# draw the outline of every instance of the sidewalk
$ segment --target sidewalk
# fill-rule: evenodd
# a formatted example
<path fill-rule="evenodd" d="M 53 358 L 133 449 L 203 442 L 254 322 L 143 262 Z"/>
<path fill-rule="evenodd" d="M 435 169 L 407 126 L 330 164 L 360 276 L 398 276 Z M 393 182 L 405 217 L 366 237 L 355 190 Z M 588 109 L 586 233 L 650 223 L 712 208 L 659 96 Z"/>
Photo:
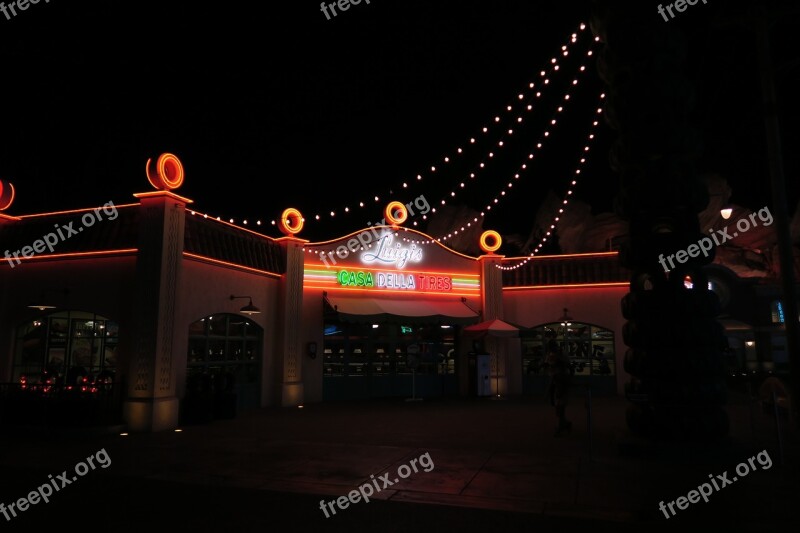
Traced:
<path fill-rule="evenodd" d="M 593 398 L 591 450 L 585 399 L 575 395 L 567 411 L 574 424 L 571 435 L 554 438 L 554 412 L 540 398 L 428 400 L 413 403 L 400 400 L 310 405 L 302 409 L 268 408 L 242 414 L 236 419 L 183 428 L 182 432 L 87 437 L 34 437 L 18 434 L 2 436 L 3 454 L 0 464 L 5 470 L 31 470 L 56 474 L 104 447 L 114 463 L 108 469 L 89 474 L 140 483 L 159 483 L 211 490 L 238 490 L 301 496 L 292 512 L 309 515 L 324 530 L 338 522 L 351 524 L 359 515 L 368 512 L 373 529 L 392 505 L 439 506 L 455 513 L 483 509 L 532 520 L 588 520 L 622 529 L 629 526 L 656 528 L 707 523 L 743 531 L 765 531 L 800 523 L 793 510 L 798 500 L 797 431 L 786 428 L 786 466 L 781 466 L 772 417 L 749 411 L 745 405 L 729 405 L 732 422 L 731 438 L 716 445 L 671 446 L 646 442 L 626 431 L 624 398 Z M 387 506 L 359 503 L 326 520 L 319 506 L 319 499 L 333 500 L 386 473 L 393 482 L 399 466 L 428 452 L 435 466 L 430 472 L 419 471 L 374 495 L 373 500 L 387 502 Z M 768 470 L 760 469 L 693 505 L 667 520 L 658 507 L 660 501 L 674 501 L 708 480 L 710 474 L 733 473 L 736 465 L 766 449 L 774 465 Z M 31 491 L 31 486 L 3 475 L 2 501 L 8 502 Z M 80 485 L 69 490 L 78 494 Z"/>

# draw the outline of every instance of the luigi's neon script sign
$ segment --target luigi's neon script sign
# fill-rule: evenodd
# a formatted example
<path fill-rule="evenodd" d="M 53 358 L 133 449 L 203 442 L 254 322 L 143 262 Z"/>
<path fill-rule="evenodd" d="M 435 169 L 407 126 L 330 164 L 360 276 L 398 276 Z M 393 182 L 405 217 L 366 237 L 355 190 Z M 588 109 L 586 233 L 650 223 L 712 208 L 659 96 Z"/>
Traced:
<path fill-rule="evenodd" d="M 391 234 L 386 234 L 377 241 L 374 249 L 361 254 L 361 259 L 362 263 L 371 264 L 394 265 L 398 270 L 404 268 L 409 261 L 413 263 L 422 261 L 423 257 L 423 251 L 415 243 L 407 247 L 403 247 L 400 243 L 394 243 L 394 236 Z"/>

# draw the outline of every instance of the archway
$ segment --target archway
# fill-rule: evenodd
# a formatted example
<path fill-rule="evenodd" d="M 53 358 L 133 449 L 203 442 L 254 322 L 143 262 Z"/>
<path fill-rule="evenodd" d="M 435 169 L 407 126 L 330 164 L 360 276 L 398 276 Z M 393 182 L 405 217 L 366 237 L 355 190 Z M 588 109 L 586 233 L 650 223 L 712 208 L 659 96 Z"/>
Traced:
<path fill-rule="evenodd" d="M 220 392 L 227 388 L 229 393 L 235 394 L 235 409 L 241 410 L 260 406 L 260 379 L 263 337 L 263 328 L 250 319 L 237 314 L 221 313 L 202 318 L 190 324 L 188 333 L 187 376 L 187 396 L 206 388 L 211 387 Z"/>
<path fill-rule="evenodd" d="M 573 374 L 573 384 L 577 386 L 582 385 L 591 385 L 593 392 L 604 394 L 614 394 L 616 390 L 616 369 L 615 336 L 613 330 L 589 323 L 573 322 L 566 326 L 559 322 L 553 322 L 532 327 L 521 332 L 522 342 L 523 393 L 539 394 L 544 392 L 547 380 L 546 370 L 543 365 L 547 340 L 553 339 L 569 357 Z"/>

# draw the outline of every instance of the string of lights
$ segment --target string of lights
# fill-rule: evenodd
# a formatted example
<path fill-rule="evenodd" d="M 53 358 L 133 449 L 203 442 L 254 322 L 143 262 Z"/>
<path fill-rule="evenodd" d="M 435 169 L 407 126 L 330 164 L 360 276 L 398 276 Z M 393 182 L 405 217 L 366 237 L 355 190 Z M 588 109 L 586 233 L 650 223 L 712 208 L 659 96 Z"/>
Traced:
<path fill-rule="evenodd" d="M 571 93 L 566 91 L 557 102 L 563 102 L 563 105 L 558 105 L 553 112 L 548 122 L 548 128 L 552 128 L 558 124 L 558 115 L 562 113 L 566 108 L 567 103 L 571 101 Z M 542 149 L 545 139 L 549 138 L 552 133 L 550 129 L 546 129 L 540 136 L 531 152 L 528 152 L 526 161 L 533 160 L 536 156 L 536 151 Z M 440 201 L 440 205 L 446 205 L 448 200 L 456 197 L 458 189 L 450 190 L 448 195 Z M 514 179 L 518 180 L 521 176 L 528 168 L 527 162 L 521 165 L 518 172 L 514 174 Z M 497 204 L 500 200 L 496 198 L 485 207 L 487 211 L 491 210 L 492 203 Z M 458 188 L 464 190 L 467 184 L 474 180 L 464 181 L 460 183 Z M 577 74 L 569 87 L 574 87 L 579 84 Z M 586 66 L 582 63 L 578 70 L 579 74 L 585 72 Z M 589 58 L 594 54 L 592 49 L 587 51 L 586 57 Z M 469 177 L 475 179 L 476 173 L 471 173 Z M 514 184 L 510 183 L 506 186 L 509 190 Z M 434 240 L 441 242 L 441 238 L 435 238 Z M 502 191 L 500 195 L 505 196 L 506 192 Z M 434 207 L 432 214 L 437 213 Z M 424 215 L 423 220 L 429 218 Z M 510 135 L 513 130 L 509 130 Z M 417 225 L 416 220 L 413 225 Z M 483 162 L 480 167 L 483 168 Z M 594 42 L 597 42 L 597 37 Z"/>
<path fill-rule="evenodd" d="M 534 255 L 540 251 L 554 230 L 577 185 L 577 177 L 581 174 L 582 168 L 586 163 L 594 140 L 596 136 L 595 130 L 599 123 L 598 116 L 593 116 L 586 143 L 581 150 L 581 156 L 574 172 L 574 176 L 568 186 L 560 207 L 544 236 L 529 257 L 524 260 L 519 264 L 511 267 L 499 265 L 497 267 L 506 270 L 512 270 L 520 267 L 529 261 Z M 418 245 L 426 245 L 436 243 L 443 243 L 469 228 L 486 215 L 486 211 L 490 211 L 493 205 L 497 205 L 505 195 L 506 190 L 502 190 L 486 207 L 483 212 L 458 230 L 442 237 L 427 239 L 410 239 L 402 235 L 401 239 L 406 243 Z M 336 248 L 326 249 L 324 245 L 338 240 L 325 242 L 305 247 L 304 251 L 311 254 L 318 255 L 322 258 L 332 256 L 338 253 Z M 378 240 L 376 239 L 360 247 L 362 251 L 370 249 Z M 519 179 L 527 168 L 527 164 L 523 164 L 520 172 L 515 175 L 515 179 Z M 600 115 L 603 110 L 602 106 L 596 109 L 594 115 Z M 379 228 L 385 231 L 388 226 L 374 226 L 375 230 Z M 599 97 L 601 104 L 605 97 L 605 93 L 601 93 Z M 509 182 L 504 188 L 512 189 L 513 182 Z M 393 235 L 399 236 L 398 230 L 394 230 Z M 540 142 L 536 145 L 541 147 Z"/>
<path fill-rule="evenodd" d="M 509 104 L 504 109 L 505 113 L 496 114 L 490 122 L 490 125 L 484 125 L 477 136 L 470 137 L 465 146 L 475 146 L 480 136 L 489 136 L 495 127 L 500 126 L 503 122 L 503 117 L 513 113 L 515 109 L 515 105 Z M 542 88 L 536 89 L 536 82 L 530 82 L 527 89 L 531 91 L 527 98 L 524 90 L 517 94 L 516 101 L 521 102 L 520 109 L 525 113 L 531 113 L 534 109 L 533 101 L 542 97 Z M 552 76 L 561 69 L 557 57 L 553 57 L 549 62 L 548 70 L 542 70 L 538 73 L 542 79 L 541 84 L 546 87 L 550 85 Z M 409 189 L 411 183 L 420 184 L 426 178 L 435 174 L 442 168 L 434 164 L 429 167 L 428 173 L 418 173 L 414 180 L 404 180 L 400 185 L 400 189 Z M 585 31 L 586 27 L 585 23 L 580 23 L 577 31 L 570 35 L 569 43 L 561 46 L 561 55 L 568 58 L 570 46 L 577 44 L 580 35 Z M 468 151 L 460 146 L 442 156 L 439 160 L 447 166 Z M 500 149 L 505 145 L 505 136 L 514 134 L 513 128 L 507 128 L 501 133 L 501 137 L 490 146 Z M 353 210 L 348 205 L 338 210 L 334 209 L 328 213 L 329 218 L 334 218 L 339 211 L 349 215 Z M 494 158 L 495 154 L 493 147 L 485 156 L 478 165 L 480 169 L 485 169 L 487 164 L 485 160 Z M 373 203 L 378 204 L 382 197 L 376 193 L 372 198 Z M 524 122 L 523 115 L 518 115 L 513 123 L 519 124 Z M 313 216 L 313 221 L 320 221 L 325 217 L 319 213 Z M 359 208 L 365 208 L 368 202 L 363 200 L 356 203 Z M 471 172 L 470 178 L 475 178 L 477 172 Z M 271 224 L 277 224 L 274 219 Z M 395 189 L 390 187 L 389 192 Z M 415 220 L 414 225 L 418 225 Z"/>
<path fill-rule="evenodd" d="M 605 93 L 601 93 L 600 98 L 601 102 L 601 106 L 596 109 L 595 116 L 589 131 L 586 142 L 581 151 L 581 156 L 574 172 L 574 177 L 570 182 L 559 208 L 553 217 L 549 226 L 544 235 L 529 256 L 518 263 L 512 266 L 496 264 L 495 266 L 502 270 L 514 270 L 523 266 L 533 258 L 544 246 L 555 230 L 560 219 L 568 205 L 578 183 L 578 177 L 581 173 L 582 168 L 586 163 L 594 140 L 596 136 L 595 132 L 599 122 L 599 117 L 603 112 L 602 102 L 605 98 Z"/>
<path fill-rule="evenodd" d="M 553 133 L 549 130 L 558 124 L 558 116 L 566 109 L 568 104 L 572 101 L 570 92 L 566 92 L 557 101 L 562 105 L 557 105 L 547 122 L 547 129 L 540 136 L 534 150 L 527 155 L 528 160 L 532 160 L 535 156 L 535 150 L 541 149 L 545 138 L 549 137 Z M 444 198 L 440 200 L 440 205 L 445 206 L 449 200 L 456 198 L 458 190 L 465 190 L 468 184 L 476 181 L 479 171 L 485 170 L 485 162 L 481 161 L 478 168 L 469 173 L 469 180 L 464 180 L 459 183 L 457 187 L 452 189 Z M 578 76 L 586 71 L 586 66 L 581 64 L 570 86 L 573 87 L 578 84 Z M 504 146 L 507 138 L 505 134 L 497 144 L 500 147 Z M 512 129 L 507 129 L 507 137 L 517 133 Z M 587 52 L 587 57 L 591 57 L 593 53 L 591 49 Z M 489 152 L 488 157 L 490 158 L 494 157 L 493 152 Z M 521 171 L 526 170 L 526 165 L 522 164 Z M 549 78 L 545 78 L 544 82 L 550 82 Z M 536 99 L 541 94 L 536 92 Z M 523 122 L 520 117 L 517 122 Z M 436 214 L 435 209 L 431 213 Z M 564 50 L 565 56 L 568 52 Z M 423 221 L 427 218 L 423 216 Z M 546 73 L 542 71 L 543 76 Z"/>
<path fill-rule="evenodd" d="M 536 151 L 542 149 L 544 142 L 552 136 L 549 129 L 543 132 L 534 144 L 535 148 L 527 154 L 525 161 L 515 173 L 513 177 L 485 207 L 479 216 L 475 217 L 464 225 L 448 234 L 428 239 L 410 239 L 402 237 L 403 241 L 413 244 L 422 245 L 445 242 L 470 228 L 481 219 L 511 191 L 515 181 L 523 177 L 529 169 L 529 161 L 535 158 Z M 324 249 L 324 243 L 317 243 L 316 245 L 306 248 L 306 252 L 324 256 L 336 253 L 335 249 Z M 559 123 L 555 117 L 564 110 L 564 105 L 559 105 L 555 110 L 549 123 L 551 127 Z M 569 102 L 571 98 L 571 92 L 566 92 L 559 101 Z M 571 89 L 580 84 L 577 76 L 570 84 Z M 578 70 L 579 74 L 586 70 L 585 64 L 581 64 Z M 592 57 L 594 52 L 591 48 L 586 54 L 586 58 Z M 431 214 L 437 212 L 434 206 L 431 210 Z M 581 160 L 581 165 L 586 161 L 585 156 Z M 590 139 L 594 139 L 594 134 L 590 133 Z M 417 226 L 417 221 L 413 221 L 412 225 Z M 427 215 L 423 215 L 423 220 L 427 220 Z M 360 248 L 364 250 L 370 248 L 368 246 Z M 567 195 L 572 194 L 571 189 Z M 595 38 L 595 43 L 600 39 Z M 598 121 L 594 121 L 595 126 Z M 442 201 L 442 206 L 446 202 Z M 604 93 L 601 98 L 605 97 Z"/>
<path fill-rule="evenodd" d="M 501 270 L 512 270 L 522 267 L 541 250 L 554 231 L 572 196 L 578 183 L 577 179 L 587 161 L 593 142 L 596 137 L 596 129 L 599 124 L 599 116 L 604 110 L 601 104 L 595 111 L 586 141 L 581 151 L 581 155 L 575 169 L 573 178 L 568 185 L 567 190 L 557 212 L 551 221 L 550 227 L 529 256 L 514 266 L 494 265 Z M 339 248 L 326 249 L 324 245 L 339 241 L 337 240 L 303 246 L 303 251 L 310 254 L 319 256 L 321 260 L 326 261 L 328 257 L 332 258 L 339 254 Z M 369 242 L 361 242 L 360 251 L 365 251 L 371 249 L 373 245 L 381 243 L 377 235 L 374 239 L 368 234 L 373 230 L 379 230 L 384 232 L 381 236 L 388 230 L 395 236 L 400 236 L 398 229 L 390 226 L 376 226 L 362 232 L 370 237 Z M 445 242 L 458 234 L 459 230 L 455 230 L 454 232 L 442 237 L 429 239 L 410 239 L 404 236 L 400 237 L 404 242 L 417 245 L 425 245 Z M 506 195 L 503 189 L 493 200 L 480 215 L 460 228 L 462 232 L 485 216 L 487 211 L 491 210 L 492 204 L 497 205 L 502 197 Z M 606 98 L 605 93 L 601 93 L 599 97 L 600 103 Z M 513 182 L 509 182 L 505 188 L 511 189 Z M 518 180 L 522 173 L 516 173 L 514 178 Z M 522 164 L 522 170 L 526 170 L 526 164 Z"/>
<path fill-rule="evenodd" d="M 425 245 L 434 242 L 445 242 L 472 227 L 473 224 L 477 223 L 486 216 L 487 212 L 491 211 L 493 206 L 499 204 L 500 200 L 512 191 L 515 182 L 527 174 L 529 167 L 528 161 L 535 159 L 535 150 L 539 150 L 543 147 L 545 139 L 550 137 L 550 133 L 547 129 L 534 145 L 535 149 L 526 155 L 526 162 L 521 164 L 517 172 L 514 173 L 513 178 L 500 191 L 484 208 L 479 215 L 475 217 L 459 228 L 454 230 L 448 234 L 426 240 L 410 240 L 411 243 Z M 572 81 L 572 86 L 577 86 L 578 82 L 577 78 Z M 563 96 L 564 100 L 569 100 L 570 94 L 568 93 Z M 587 53 L 587 57 L 591 57 L 594 51 L 590 50 Z M 562 107 L 558 106 L 557 113 L 562 112 Z M 554 118 L 550 125 L 555 125 L 556 121 Z M 594 139 L 594 134 L 590 133 L 590 139 Z M 582 165 L 585 161 L 585 156 L 581 160 Z M 606 96 L 601 93 L 601 100 Z M 581 64 L 581 72 L 585 69 Z M 577 174 L 581 173 L 579 168 Z M 597 121 L 592 122 L 596 125 Z M 568 195 L 573 194 L 570 191 Z"/>
<path fill-rule="evenodd" d="M 525 90 L 518 92 L 513 104 L 508 104 L 502 113 L 496 114 L 488 124 L 480 128 L 479 133 L 471 137 L 461 145 L 442 156 L 440 160 L 446 167 L 468 153 L 470 147 L 477 147 L 480 139 L 489 137 L 495 128 L 503 126 L 508 117 L 513 117 L 514 124 L 528 123 L 522 116 L 526 113 L 531 113 L 536 109 L 535 100 L 541 98 L 546 87 L 550 86 L 554 75 L 561 70 L 557 57 L 552 57 L 548 63 L 548 67 L 539 71 L 540 82 L 530 82 Z M 304 222 L 315 221 L 334 218 L 339 214 L 350 214 L 371 204 L 380 204 L 381 200 L 386 201 L 386 197 L 376 193 L 370 196 L 371 200 L 363 199 L 350 205 L 331 210 L 326 214 L 317 213 L 312 217 L 304 218 Z M 503 127 L 501 134 L 491 145 L 490 149 L 478 165 L 480 170 L 486 169 L 487 161 L 496 157 L 495 150 L 502 149 L 507 142 L 505 137 L 514 134 L 514 127 Z M 418 173 L 413 180 L 403 180 L 398 186 L 388 188 L 387 194 L 396 189 L 406 190 L 423 182 L 426 177 L 432 177 L 444 167 L 432 164 L 427 171 Z M 569 57 L 570 47 L 576 45 L 587 27 L 585 23 L 580 23 L 577 31 L 571 34 L 567 44 L 561 46 L 560 53 L 561 57 Z M 268 222 L 272 226 L 276 226 L 279 216 Z M 263 221 L 256 219 L 255 226 L 261 226 Z M 470 177 L 474 179 L 479 172 L 471 172 Z M 243 219 L 241 224 L 248 226 L 248 219 Z M 235 223 L 235 219 L 229 218 L 230 223 Z M 213 217 L 222 220 L 228 217 Z M 414 221 L 413 225 L 418 225 L 418 221 Z"/>

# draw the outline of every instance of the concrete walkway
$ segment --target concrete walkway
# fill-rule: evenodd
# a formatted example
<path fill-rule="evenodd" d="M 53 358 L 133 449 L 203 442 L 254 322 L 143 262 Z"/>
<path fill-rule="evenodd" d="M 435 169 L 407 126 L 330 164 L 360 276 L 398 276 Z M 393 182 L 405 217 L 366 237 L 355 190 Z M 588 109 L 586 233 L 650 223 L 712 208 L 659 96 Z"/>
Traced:
<path fill-rule="evenodd" d="M 646 442 L 626 430 L 624 413 L 627 402 L 622 398 L 594 398 L 591 407 L 592 431 L 589 439 L 587 401 L 577 393 L 567 411 L 575 426 L 569 436 L 553 437 L 554 413 L 540 398 L 431 400 L 407 402 L 401 400 L 312 405 L 302 409 L 266 408 L 241 414 L 235 419 L 182 428 L 181 432 L 127 435 L 32 436 L 22 432 L 6 432 L 0 440 L 4 451 L 0 465 L 9 471 L 26 468 L 56 474 L 104 447 L 114 463 L 96 475 L 209 489 L 237 489 L 309 496 L 299 507 L 326 528 L 342 515 L 357 516 L 349 508 L 325 521 L 318 500 L 331 501 L 383 476 L 393 484 L 375 493 L 371 499 L 391 503 L 446 507 L 452 511 L 481 509 L 538 519 L 589 520 L 614 526 L 618 531 L 626 526 L 670 527 L 706 523 L 742 531 L 776 530 L 800 522 L 793 511 L 800 495 L 798 479 L 798 431 L 785 427 L 783 466 L 773 418 L 736 401 L 728 407 L 732 421 L 731 438 L 713 445 L 669 445 Z M 757 470 L 682 511 L 667 519 L 658 507 L 659 501 L 672 502 L 725 470 L 732 479 L 736 465 L 766 449 L 773 466 L 766 470 L 756 461 Z M 5 477 L 0 495 L 9 503 L 32 488 Z M 401 480 L 397 469 L 417 458 L 418 471 Z M 424 472 L 419 457 L 428 453 L 434 467 Z M 371 523 L 379 519 L 373 509 Z M 363 501 L 350 507 L 365 508 Z"/>

